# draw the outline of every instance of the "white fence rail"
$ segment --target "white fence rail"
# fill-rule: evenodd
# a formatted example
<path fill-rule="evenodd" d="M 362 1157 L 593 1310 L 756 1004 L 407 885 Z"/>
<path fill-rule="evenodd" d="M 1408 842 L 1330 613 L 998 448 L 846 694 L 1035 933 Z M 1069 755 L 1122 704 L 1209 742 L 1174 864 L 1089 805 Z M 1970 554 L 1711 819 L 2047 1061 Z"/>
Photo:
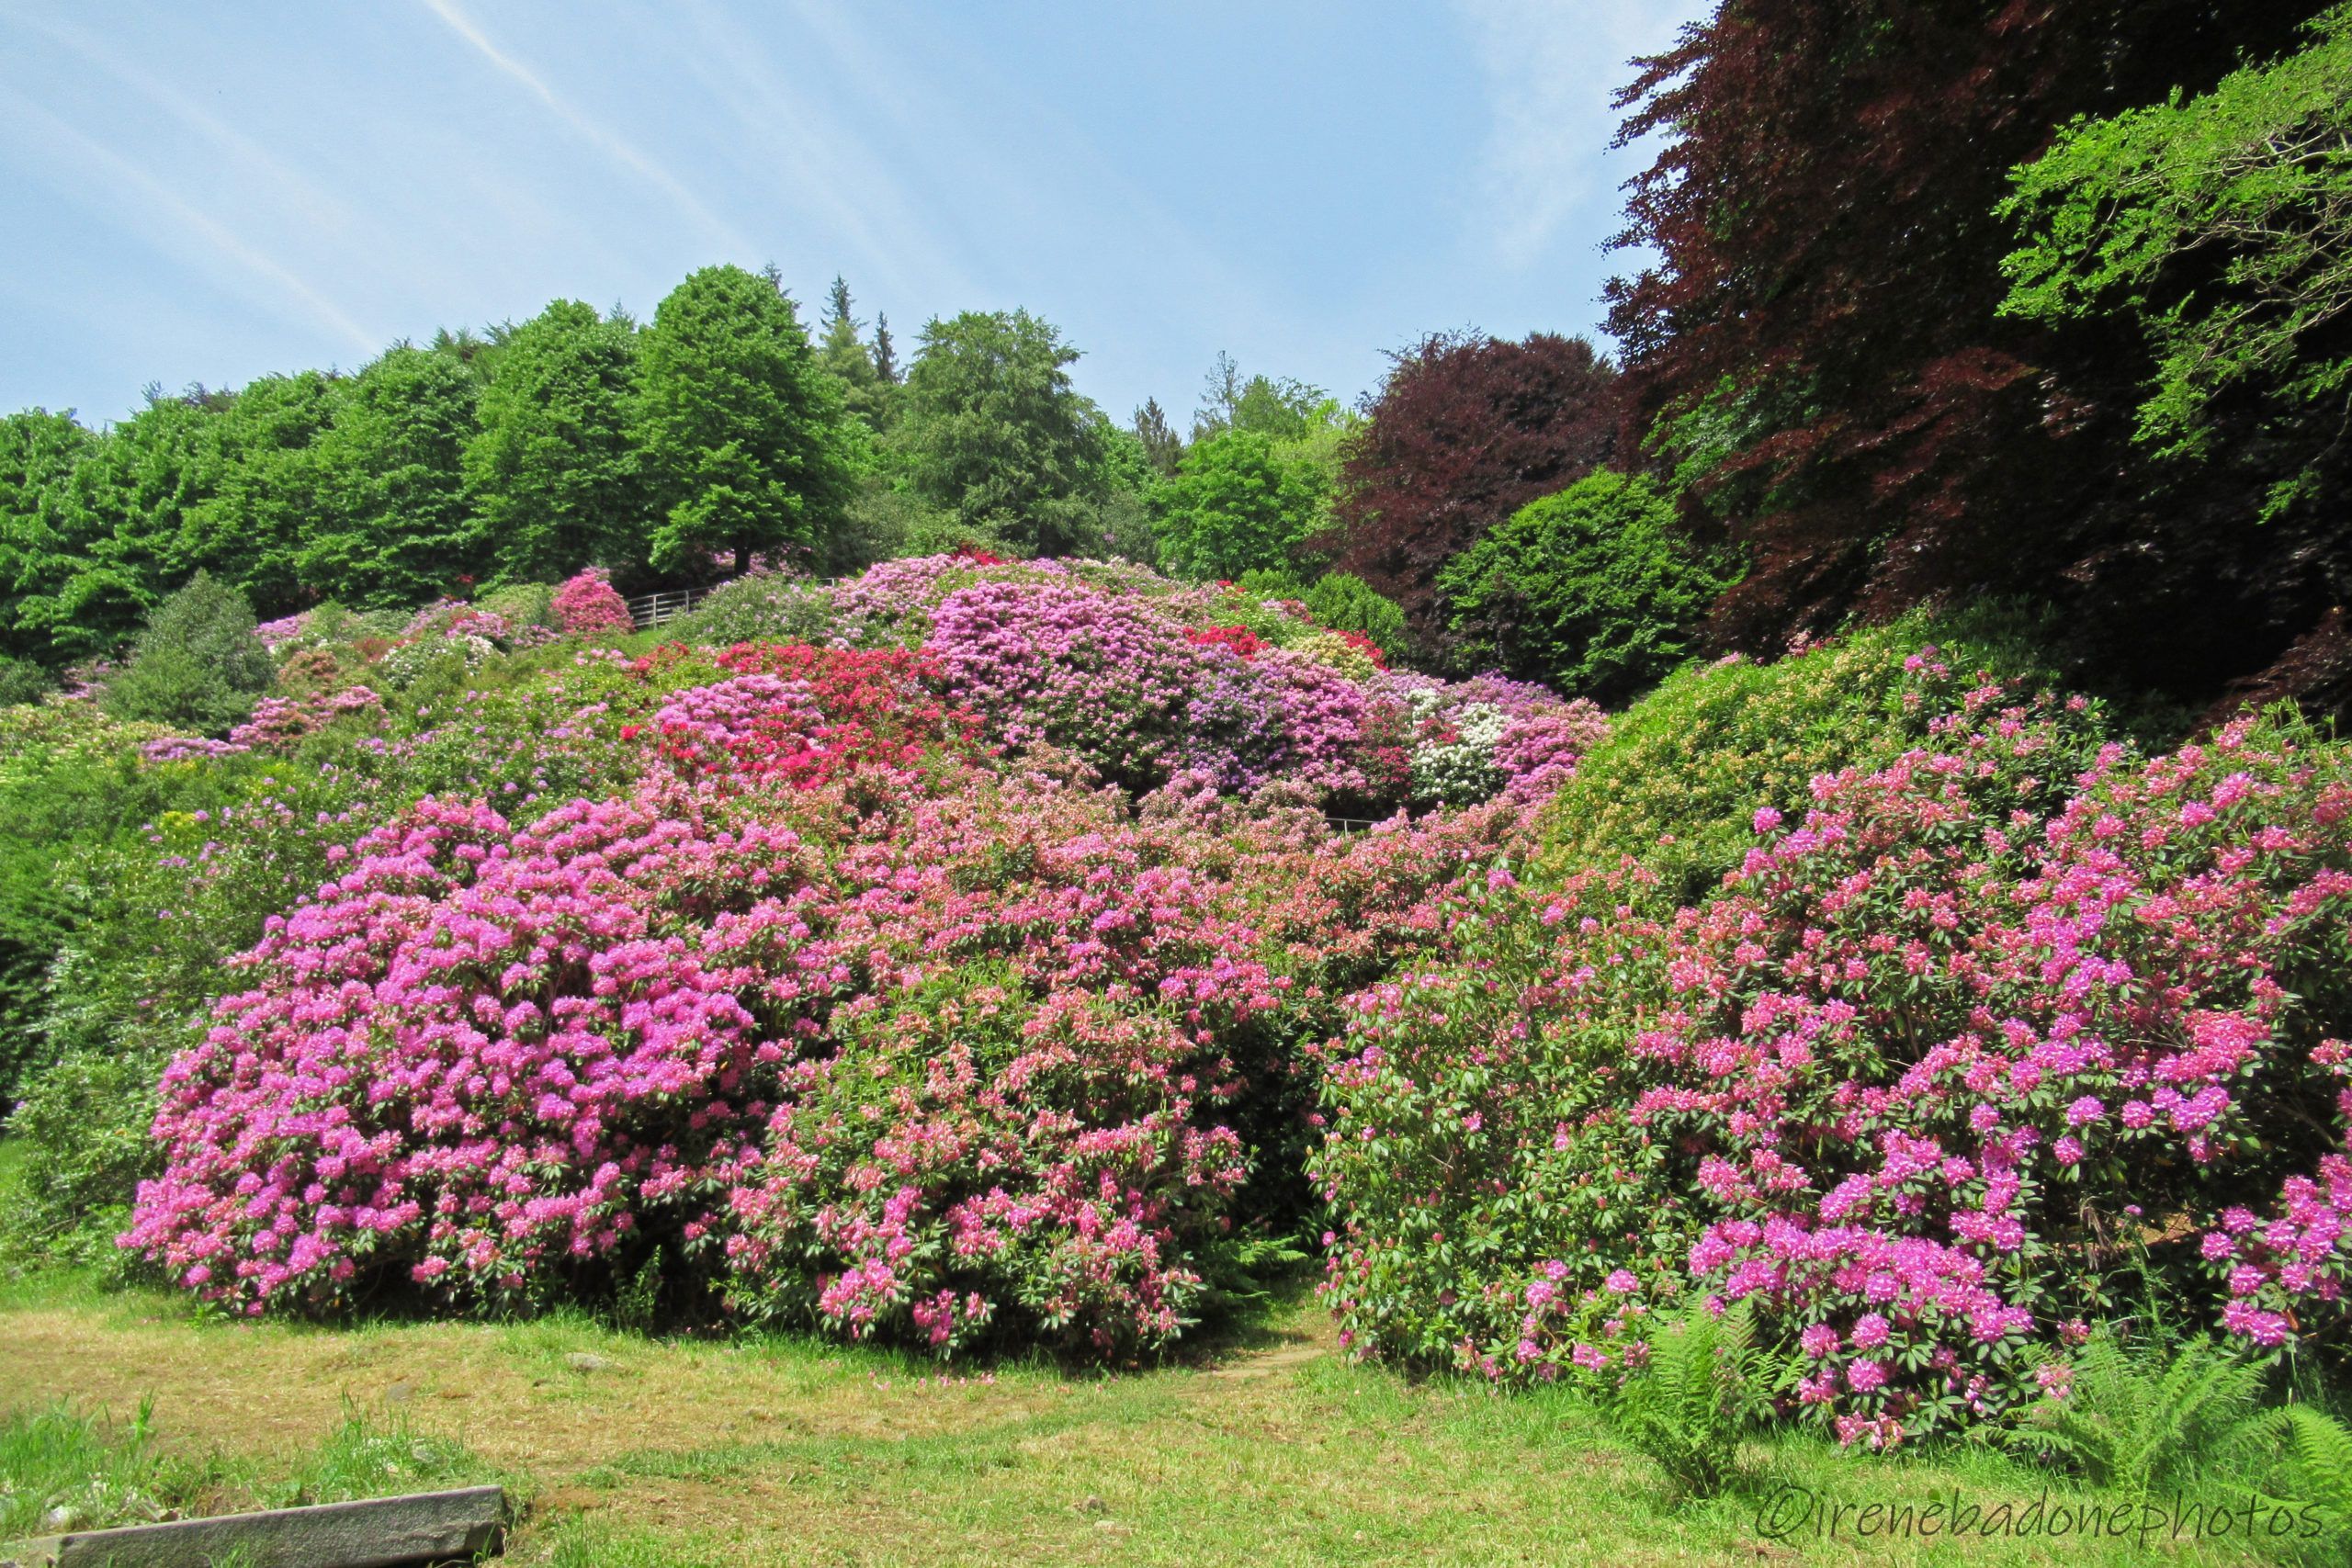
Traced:
<path fill-rule="evenodd" d="M 707 595 L 707 591 L 673 591 L 641 595 L 626 601 L 635 626 L 641 629 L 684 616 Z"/>

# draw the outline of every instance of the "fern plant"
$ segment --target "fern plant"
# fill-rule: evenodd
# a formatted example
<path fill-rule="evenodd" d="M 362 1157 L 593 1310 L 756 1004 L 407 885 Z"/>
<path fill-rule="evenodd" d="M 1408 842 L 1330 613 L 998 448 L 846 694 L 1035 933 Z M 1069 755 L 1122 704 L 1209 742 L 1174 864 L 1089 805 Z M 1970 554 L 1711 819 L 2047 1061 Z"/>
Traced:
<path fill-rule="evenodd" d="M 2291 1496 L 2316 1505 L 2339 1532 L 2352 1530 L 2352 1431 L 2333 1418 L 2305 1404 L 2286 1404 L 2266 1413 L 2265 1424 L 2271 1433 L 2283 1439 L 2292 1465 L 2286 1492 Z"/>
<path fill-rule="evenodd" d="M 2087 1342 L 2073 1367 L 2071 1393 L 2034 1406 L 2016 1438 L 2023 1446 L 2069 1461 L 2095 1485 L 2143 1495 L 2190 1482 L 2213 1469 L 2250 1456 L 2274 1432 L 2276 1413 L 2258 1408 L 2267 1370 L 2200 1338 L 2183 1341 L 2168 1357 L 2154 1350 L 2130 1351 L 2109 1334 Z"/>
<path fill-rule="evenodd" d="M 1702 1499 L 1722 1493 L 1739 1475 L 1738 1445 L 1767 1382 L 1766 1358 L 1756 1348 L 1752 1315 L 1745 1303 L 1717 1316 L 1700 1303 L 1651 1337 L 1647 1366 L 1627 1377 L 1610 1409 L 1617 1428 L 1635 1449 L 1661 1467 L 1677 1496 Z"/>

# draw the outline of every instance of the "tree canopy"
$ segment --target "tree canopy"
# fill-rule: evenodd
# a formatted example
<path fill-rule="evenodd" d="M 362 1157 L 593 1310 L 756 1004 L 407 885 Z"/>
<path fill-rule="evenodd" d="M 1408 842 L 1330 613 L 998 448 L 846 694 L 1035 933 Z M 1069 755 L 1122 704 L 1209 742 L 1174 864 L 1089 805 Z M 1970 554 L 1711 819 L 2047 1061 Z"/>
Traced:
<path fill-rule="evenodd" d="M 1544 333 L 1514 343 L 1475 333 L 1442 333 L 1391 356 L 1391 368 L 1360 433 L 1347 445 L 1335 507 L 1333 544 L 1340 564 L 1398 602 L 1424 643 L 1439 640 L 1435 580 L 1442 565 L 1529 501 L 1566 486 L 1611 457 L 1615 440 L 1614 370 L 1586 341 Z"/>
<path fill-rule="evenodd" d="M 641 378 L 636 417 L 646 481 L 658 514 L 649 554 L 657 568 L 692 572 L 724 553 L 740 573 L 759 550 L 812 547 L 847 502 L 854 477 L 842 432 L 840 386 L 818 366 L 793 302 L 771 278 L 724 265 L 695 272 L 662 301 L 643 339 Z"/>
<path fill-rule="evenodd" d="M 623 318 L 605 319 L 585 303 L 560 299 L 505 336 L 477 404 L 478 429 L 463 449 L 465 491 L 500 581 L 552 581 L 584 562 L 621 565 L 644 553 L 640 529 L 645 505 L 628 421 L 639 378 L 635 328 Z"/>
<path fill-rule="evenodd" d="M 1080 356 L 1050 324 L 1023 310 L 1011 312 L 968 312 L 927 323 L 907 377 L 895 445 L 915 490 L 929 502 L 1031 553 L 1057 554 L 1087 536 L 1105 493 L 1103 418 L 1090 401 L 1075 391 L 1067 368 Z"/>
<path fill-rule="evenodd" d="M 2236 71 L 2208 94 L 2070 124 L 2046 153 L 2015 171 L 2013 193 L 2001 208 L 2027 242 L 2003 264 L 2011 282 L 2004 313 L 2052 323 L 2122 314 L 2143 333 L 2154 363 L 2134 434 L 2166 457 L 2209 458 L 2231 438 L 2231 404 L 2250 405 L 2273 446 L 2265 462 L 2290 469 L 2273 481 L 2262 513 L 2266 519 L 2319 499 L 2352 410 L 2352 6 L 2335 6 L 2314 23 L 2312 46 L 2279 61 Z M 2283 443 L 2301 460 L 2281 463 Z"/>
<path fill-rule="evenodd" d="M 2247 56 L 2292 46 L 2310 0 L 1960 4 L 1953 0 L 1724 0 L 1627 87 L 1622 144 L 1654 138 L 1655 161 L 1631 186 L 1624 243 L 1651 258 L 1611 286 L 1609 324 L 1624 354 L 1627 426 L 1704 518 L 1748 546 L 1749 572 L 1715 609 L 1710 637 L 1760 653 L 1860 613 L 1877 617 L 1950 594 L 2002 593 L 2064 602 L 2087 649 L 2119 673 L 2184 683 L 2235 663 L 2265 661 L 2332 593 L 2316 536 L 2254 540 L 2226 521 L 2259 502 L 2217 471 L 2158 473 L 2130 447 L 2140 352 L 2120 322 L 2066 330 L 2001 308 L 2010 290 L 2001 265 L 2018 239 L 2002 213 L 2012 165 L 2036 159 L 2075 118 L 2202 92 Z"/>

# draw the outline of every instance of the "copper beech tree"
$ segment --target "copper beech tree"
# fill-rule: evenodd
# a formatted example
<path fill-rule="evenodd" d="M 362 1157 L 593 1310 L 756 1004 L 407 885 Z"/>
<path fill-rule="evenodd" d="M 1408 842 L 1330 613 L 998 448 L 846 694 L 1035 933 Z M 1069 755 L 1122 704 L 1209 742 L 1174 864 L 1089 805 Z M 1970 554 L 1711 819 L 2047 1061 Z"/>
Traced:
<path fill-rule="evenodd" d="M 1657 137 L 1654 163 L 1630 184 L 1625 245 L 1649 259 L 1612 285 L 1609 325 L 1623 348 L 1626 430 L 1688 490 L 1695 517 L 1723 525 L 1744 548 L 1747 574 L 1715 607 L 1713 640 L 1764 652 L 1860 612 L 1880 615 L 1940 595 L 2025 592 L 2072 610 L 2092 651 L 2146 683 L 2207 690 L 2274 657 L 2325 605 L 2327 590 L 2301 570 L 2310 541 L 2290 526 L 2256 527 L 2261 492 L 2211 472 L 2158 467 L 2131 446 L 2145 354 L 2130 330 L 2093 321 L 2060 330 L 2000 313 L 2016 231 L 1999 213 L 2015 166 L 2037 157 L 2067 123 L 2205 89 L 2243 59 L 2293 47 L 2312 0 L 1726 0 L 1625 88 L 1623 144 Z"/>
<path fill-rule="evenodd" d="M 1337 564 L 1400 604 L 1425 650 L 1440 635 L 1436 583 L 1440 568 L 1530 501 L 1563 490 L 1611 457 L 1615 439 L 1614 369 L 1585 339 L 1537 333 L 1517 343 L 1471 333 L 1431 334 L 1392 356 L 1392 367 L 1344 461 L 1334 513 Z"/>

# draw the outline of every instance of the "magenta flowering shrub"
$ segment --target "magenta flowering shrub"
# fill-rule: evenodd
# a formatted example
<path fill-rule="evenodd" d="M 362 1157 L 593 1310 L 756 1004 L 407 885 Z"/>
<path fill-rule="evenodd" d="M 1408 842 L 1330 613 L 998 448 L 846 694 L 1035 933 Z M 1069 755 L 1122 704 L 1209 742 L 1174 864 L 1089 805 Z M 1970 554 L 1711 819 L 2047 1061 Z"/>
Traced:
<path fill-rule="evenodd" d="M 1132 826 L 1115 799 L 1052 789 L 1011 801 L 990 784 L 922 805 L 885 841 L 859 845 L 847 859 L 840 940 L 873 964 L 879 983 L 835 1010 L 832 1055 L 800 1064 L 769 1125 L 761 1179 L 735 1195 L 741 1234 L 729 1241 L 733 1299 L 744 1312 L 815 1320 L 854 1337 L 883 1333 L 949 1352 L 999 1336 L 1114 1359 L 1166 1346 L 1197 1317 L 1208 1284 L 1202 1257 L 1226 1235 L 1250 1162 L 1238 1134 L 1222 1122 L 1261 1065 L 1237 1054 L 1251 1021 L 1279 1006 L 1284 989 L 1251 954 L 1258 938 L 1237 916 L 1244 890 L 1188 865 L 1186 834 Z"/>
<path fill-rule="evenodd" d="M 245 753 L 251 746 L 235 741 L 175 735 L 169 735 L 144 741 L 140 748 L 141 758 L 151 763 L 208 761 Z"/>
<path fill-rule="evenodd" d="M 636 1254 L 641 1230 L 695 1242 L 771 1105 L 781 1063 L 849 972 L 811 925 L 825 914 L 808 874 L 815 857 L 786 828 L 707 825 L 685 798 L 653 796 L 594 805 L 576 802 L 521 829 L 484 807 L 427 802 L 353 845 L 343 874 L 271 928 L 239 964 L 253 987 L 223 998 L 204 1038 L 165 1072 L 154 1134 L 167 1155 L 164 1175 L 142 1186 L 125 1244 L 203 1297 L 246 1312 L 343 1309 L 397 1280 L 456 1304 L 511 1305 L 544 1300 L 617 1253 Z"/>
<path fill-rule="evenodd" d="M 1629 872 L 1580 874 L 1550 900 L 1499 888 L 1464 919 L 1460 963 L 1371 989 L 1326 1084 L 1330 1127 L 1315 1170 L 1341 1213 L 1326 1292 L 1361 1349 L 1521 1379 L 1623 1369 L 1652 1305 L 1687 1292 L 1755 1303 L 1805 1368 L 1785 1404 L 1873 1445 L 1997 1414 L 2042 1393 L 2034 1371 L 2145 1287 L 2256 1348 L 2340 1325 L 2349 1269 L 2346 922 L 2352 910 L 2352 766 L 2295 727 L 2247 722 L 2151 762 L 2111 745 L 2088 755 L 2064 712 L 2007 708 L 1981 690 L 1917 751 L 1883 769 L 1820 778 L 1802 822 L 1759 809 L 1747 862 L 1717 897 L 1664 920 L 1635 915 Z"/>
<path fill-rule="evenodd" d="M 1180 765 L 1200 654 L 1180 627 L 1134 601 L 1076 587 L 988 581 L 956 591 L 933 611 L 926 650 L 937 660 L 945 694 L 981 715 L 1001 742 L 1018 750 L 1047 745 L 1073 751 L 1125 784 L 1149 788 Z"/>
<path fill-rule="evenodd" d="M 1390 809 L 1408 799 L 1467 805 L 1506 789 L 1529 801 L 1555 790 L 1606 725 L 1597 707 L 1495 676 L 1459 684 L 1375 670 L 1360 681 L 1311 653 L 1264 644 L 1228 626 L 1212 635 L 1163 613 L 1184 596 L 1164 602 L 1073 583 L 991 578 L 951 592 L 929 612 L 927 651 L 938 660 L 944 694 L 982 717 L 994 738 L 1014 751 L 1043 744 L 1072 750 L 1133 790 L 1150 790 L 1180 772 L 1206 775 L 1224 792 L 1243 795 L 1273 780 L 1298 782 L 1357 810 Z"/>
<path fill-rule="evenodd" d="M 608 574 L 603 569 L 591 567 L 574 575 L 558 588 L 548 607 L 557 626 L 565 637 L 596 639 L 627 635 L 635 628 L 627 603 L 610 583 Z"/>
<path fill-rule="evenodd" d="M 1009 561 L 961 553 L 888 561 L 823 591 L 831 609 L 815 625 L 797 589 L 789 610 L 763 617 L 803 639 L 841 649 L 918 648 L 936 664 L 939 695 L 975 713 L 990 737 L 1014 755 L 1041 745 L 1076 753 L 1134 793 L 1148 792 L 1181 772 L 1205 773 L 1222 792 L 1244 796 L 1271 781 L 1304 782 L 1347 816 L 1379 815 L 1405 804 L 1467 804 L 1508 789 L 1522 801 L 1543 798 L 1563 783 L 1606 724 L 1596 707 L 1494 675 L 1457 683 L 1394 671 L 1319 629 L 1297 603 L 1259 599 L 1223 584 L 1185 587 L 1129 563 L 1064 560 Z M 695 630 L 704 638 L 764 619 L 730 609 Z"/>
<path fill-rule="evenodd" d="M 300 639 L 308 632 L 311 617 L 308 611 L 261 623 L 255 628 L 255 634 L 272 654 L 276 654 L 284 646 Z"/>
<path fill-rule="evenodd" d="M 454 639 L 474 637 L 496 644 L 508 638 L 510 627 L 504 618 L 469 602 L 445 597 L 418 609 L 412 616 L 402 635 L 407 639 Z"/>
<path fill-rule="evenodd" d="M 1559 705 L 1555 711 L 1510 718 L 1494 747 L 1493 763 L 1505 781 L 1505 791 L 1514 799 L 1527 801 L 1548 799 L 1574 774 L 1577 762 L 1606 732 L 1607 719 L 1597 705 L 1581 697 Z"/>
<path fill-rule="evenodd" d="M 733 771 L 739 759 L 762 739 L 779 733 L 811 735 L 822 729 L 828 721 L 806 682 L 758 671 L 675 692 L 653 715 L 652 725 L 667 759 L 690 772 Z"/>
<path fill-rule="evenodd" d="M 1235 599 L 1125 567 L 961 558 L 888 566 L 836 589 L 831 639 L 509 657 L 458 686 L 492 630 L 464 604 L 432 605 L 389 657 L 431 662 L 389 712 L 368 691 L 272 700 L 237 737 L 256 769 L 310 769 L 349 843 L 228 968 L 234 986 L 164 1077 L 153 1133 L 162 1165 L 141 1188 L 121 1246 L 203 1299 L 237 1313 L 335 1314 L 399 1293 L 465 1312 L 602 1298 L 653 1259 L 673 1303 L 957 1354 L 1010 1343 L 1119 1363 L 1163 1350 L 1212 1311 L 1247 1258 L 1296 1221 L 1315 1080 L 1298 1043 L 1338 1032 L 1340 997 L 1448 942 L 1460 887 L 1526 849 L 1526 807 L 1596 733 L 1581 711 L 1526 688 L 1476 688 L 1488 735 L 1466 761 L 1495 800 L 1408 818 L 1412 703 L 1439 716 L 1471 701 L 1442 682 L 1392 690 L 1387 673 L 1294 649 L 1316 630 L 1279 605 L 1277 635 L 1203 636 L 1187 613 Z M 1337 804 L 1393 819 L 1342 838 L 1323 816 Z M 347 712 L 370 717 L 327 746 L 300 744 Z"/>

